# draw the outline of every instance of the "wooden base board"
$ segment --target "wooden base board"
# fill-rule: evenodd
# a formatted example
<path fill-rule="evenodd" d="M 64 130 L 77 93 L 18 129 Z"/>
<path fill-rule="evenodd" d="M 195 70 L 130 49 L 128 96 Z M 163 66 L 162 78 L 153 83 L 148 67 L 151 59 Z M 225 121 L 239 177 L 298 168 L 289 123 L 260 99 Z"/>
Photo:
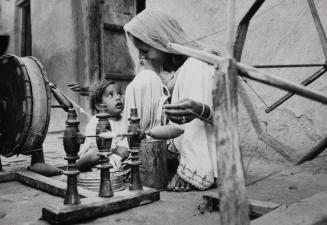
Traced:
<path fill-rule="evenodd" d="M 71 205 L 61 206 L 55 205 L 46 207 L 42 209 L 42 219 L 52 224 L 68 224 L 86 220 L 106 215 L 112 214 L 112 213 L 154 202 L 160 200 L 160 191 L 153 189 L 144 187 L 144 190 L 140 191 L 134 191 L 124 190 L 119 192 L 115 192 L 114 196 L 110 198 L 101 198 L 97 197 L 89 198 L 85 198 L 81 199 L 81 204 L 77 205 Z"/>
<path fill-rule="evenodd" d="M 158 190 L 144 187 L 144 190 L 136 191 L 122 190 L 124 191 L 114 192 L 114 196 L 110 198 L 103 198 L 97 197 L 98 193 L 79 187 L 78 186 L 78 191 L 81 198 L 81 204 L 77 205 L 51 205 L 42 209 L 42 218 L 52 224 L 68 224 L 79 221 L 110 214 L 116 212 L 154 202 L 160 200 L 160 193 Z M 20 167 L 19 169 L 7 172 L 0 172 L 0 183 L 4 182 L 17 181 L 42 191 L 64 198 L 66 191 L 67 184 L 64 182 L 40 175 Z"/>

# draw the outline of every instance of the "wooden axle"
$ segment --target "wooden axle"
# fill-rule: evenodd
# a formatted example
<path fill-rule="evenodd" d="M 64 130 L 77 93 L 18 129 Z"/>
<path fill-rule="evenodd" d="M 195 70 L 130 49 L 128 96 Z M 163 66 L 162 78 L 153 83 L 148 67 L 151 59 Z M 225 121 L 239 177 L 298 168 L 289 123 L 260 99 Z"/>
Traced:
<path fill-rule="evenodd" d="M 294 93 L 289 92 L 274 103 L 272 105 L 265 109 L 265 112 L 268 113 L 269 113 L 275 109 L 286 101 L 294 95 Z M 323 67 L 325 68 L 322 68 L 311 76 L 306 79 L 302 82 L 301 81 L 301 85 L 306 86 L 310 84 L 321 76 L 327 71 L 327 67 Z"/>
<path fill-rule="evenodd" d="M 327 104 L 327 96 L 320 92 L 307 88 L 295 83 L 275 76 L 265 72 L 259 70 L 251 66 L 241 63 L 235 63 L 238 76 L 244 76 L 253 80 L 273 86 L 299 95 L 322 103 Z M 199 50 L 173 43 L 168 43 L 167 48 L 181 53 L 182 54 L 190 56 L 201 60 L 213 65 L 220 65 L 224 63 L 228 59 L 203 51 Z"/>

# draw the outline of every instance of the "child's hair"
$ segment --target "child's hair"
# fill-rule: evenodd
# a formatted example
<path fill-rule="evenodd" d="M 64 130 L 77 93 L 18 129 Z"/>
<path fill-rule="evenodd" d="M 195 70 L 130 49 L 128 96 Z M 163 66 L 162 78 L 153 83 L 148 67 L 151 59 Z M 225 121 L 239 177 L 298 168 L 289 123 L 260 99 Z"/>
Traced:
<path fill-rule="evenodd" d="M 102 102 L 102 97 L 106 88 L 110 85 L 115 84 L 119 86 L 121 86 L 111 80 L 103 80 L 103 81 L 97 84 L 92 88 L 89 105 L 93 115 L 97 113 L 98 113 L 98 108 L 97 110 L 96 105 L 101 104 Z"/>

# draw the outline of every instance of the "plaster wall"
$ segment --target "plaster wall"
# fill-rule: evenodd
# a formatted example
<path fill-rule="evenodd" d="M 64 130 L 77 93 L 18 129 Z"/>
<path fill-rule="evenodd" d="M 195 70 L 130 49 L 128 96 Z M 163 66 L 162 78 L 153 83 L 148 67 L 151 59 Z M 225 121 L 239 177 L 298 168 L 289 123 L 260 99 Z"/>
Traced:
<path fill-rule="evenodd" d="M 251 65 L 270 64 L 324 63 L 324 56 L 308 5 L 306 0 L 279 0 L 277 1 L 266 1 L 251 22 L 243 53 L 242 61 Z M 327 106 L 298 96 L 293 97 L 275 110 L 268 114 L 264 113 L 265 104 L 270 105 L 286 93 L 285 92 L 259 83 L 248 80 L 249 85 L 261 96 L 265 103 L 260 100 L 246 84 L 246 88 L 254 105 L 262 126 L 270 134 L 296 150 L 299 155 L 305 153 L 327 135 Z M 213 34 L 199 40 L 204 44 L 224 51 L 226 31 L 226 1 L 218 0 L 205 0 L 201 1 L 191 0 L 147 0 L 146 8 L 160 8 L 180 21 L 185 30 L 195 38 L 204 36 L 208 34 Z M 280 156 L 258 139 L 251 124 L 250 119 L 239 100 L 239 122 L 242 150 L 244 154 L 262 153 L 262 156 L 272 159 L 283 160 Z M 299 83 L 315 72 L 319 68 L 293 68 L 291 69 L 265 69 L 265 71 L 280 77 Z M 254 1 L 250 0 L 237 1 L 236 10 L 237 14 L 236 19 L 237 23 L 246 12 Z M 315 1 L 323 25 L 327 31 L 327 1 L 321 0 Z M 327 73 L 310 85 L 312 89 L 320 91 L 327 95 Z"/>
<path fill-rule="evenodd" d="M 14 12 L 15 8 L 13 6 L 13 1 L 1 0 L 0 3 L 0 32 L 4 33 L 8 33 L 11 37 L 13 35 L 14 29 Z M 14 46 L 12 40 L 9 44 L 8 48 L 8 52 L 14 48 Z"/>
<path fill-rule="evenodd" d="M 49 80 L 55 84 L 63 93 L 76 103 L 80 103 L 79 96 L 68 89 L 67 84 L 76 82 L 85 79 L 86 73 L 87 63 L 83 63 L 85 60 L 85 38 L 83 38 L 84 31 L 83 20 L 84 11 L 82 10 L 82 6 L 87 1 L 59 0 L 31 0 L 31 18 L 32 40 L 32 55 L 40 60 L 46 70 Z M 10 44 L 7 53 L 12 53 L 20 56 L 20 19 L 21 9 L 17 7 L 14 0 L 1 0 L 0 28 L 2 32 L 7 32 L 11 35 Z M 65 128 L 66 113 L 59 108 L 52 109 L 49 131 L 59 131 Z M 82 115 L 81 118 L 85 122 L 88 118 Z M 52 104 L 58 104 L 54 98 Z"/>

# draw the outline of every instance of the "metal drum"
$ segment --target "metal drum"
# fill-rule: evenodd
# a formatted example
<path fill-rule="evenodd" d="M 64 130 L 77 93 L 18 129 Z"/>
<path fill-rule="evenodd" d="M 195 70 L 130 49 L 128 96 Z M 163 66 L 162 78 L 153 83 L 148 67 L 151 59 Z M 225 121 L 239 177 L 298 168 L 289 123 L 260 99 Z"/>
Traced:
<path fill-rule="evenodd" d="M 81 173 L 78 176 L 78 186 L 94 191 L 98 192 L 100 185 L 100 170 L 93 170 L 93 171 Z M 124 178 L 124 174 L 122 171 L 118 170 L 112 170 L 111 168 L 110 173 L 110 179 L 112 188 L 114 192 L 120 191 L 125 189 Z"/>
<path fill-rule="evenodd" d="M 47 132 L 50 118 L 51 106 L 51 92 L 46 75 L 41 64 L 36 58 L 30 57 L 20 57 L 13 55 L 5 55 L 0 57 L 0 155 L 7 157 L 18 154 L 30 155 L 32 151 L 41 148 Z"/>

